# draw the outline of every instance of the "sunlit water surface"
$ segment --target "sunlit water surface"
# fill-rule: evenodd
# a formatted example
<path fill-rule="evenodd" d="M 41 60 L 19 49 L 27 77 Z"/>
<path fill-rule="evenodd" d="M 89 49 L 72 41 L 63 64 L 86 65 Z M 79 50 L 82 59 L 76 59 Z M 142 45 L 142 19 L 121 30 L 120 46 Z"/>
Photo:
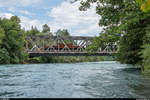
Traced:
<path fill-rule="evenodd" d="M 63 64 L 29 64 L 21 65 L 23 64 L 17 65 L 0 65 L 0 98 L 4 97 L 13 98 L 150 98 L 150 80 L 145 78 L 141 74 L 140 70 L 136 69 L 135 66 L 121 64 L 117 62 L 92 62 L 94 63 L 88 62 L 90 63 L 85 63 Z"/>

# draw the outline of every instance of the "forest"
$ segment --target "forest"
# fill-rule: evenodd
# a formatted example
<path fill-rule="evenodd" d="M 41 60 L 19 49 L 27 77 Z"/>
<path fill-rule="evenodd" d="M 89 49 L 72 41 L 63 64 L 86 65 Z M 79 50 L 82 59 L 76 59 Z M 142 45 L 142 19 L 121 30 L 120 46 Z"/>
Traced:
<path fill-rule="evenodd" d="M 87 0 L 83 1 L 81 0 L 81 3 L 79 10 L 84 11 L 86 11 L 93 3 L 97 3 L 96 9 L 96 13 L 101 16 L 100 20 L 99 21 L 99 26 L 104 28 L 103 30 L 98 37 L 93 40 L 94 45 L 92 45 L 88 48 L 91 52 L 95 51 L 100 47 L 107 43 L 112 44 L 116 42 L 117 42 L 118 46 L 118 52 L 115 59 L 121 63 L 126 64 L 140 65 L 143 73 L 150 75 L 150 20 L 150 0 Z M 0 62 L 1 64 L 5 64 L 32 63 L 45 63 L 68 62 L 73 62 L 88 61 L 107 60 L 112 60 L 112 59 L 104 57 L 98 57 L 100 58 L 92 57 L 70 57 L 72 58 L 64 57 L 41 57 L 29 58 L 28 54 L 24 53 L 25 49 L 25 41 L 26 43 L 25 37 L 28 35 L 47 34 L 52 35 L 59 34 L 63 36 L 68 35 L 69 35 L 68 31 L 64 29 L 65 30 L 59 30 L 55 33 L 50 32 L 50 28 L 47 24 L 43 25 L 43 30 L 40 32 L 36 27 L 32 27 L 31 30 L 25 31 L 27 30 L 22 29 L 20 24 L 21 20 L 16 16 L 12 16 L 10 19 L 2 18 L 0 20 Z M 76 0 L 73 2 L 79 1 L 80 1 L 80 0 Z"/>

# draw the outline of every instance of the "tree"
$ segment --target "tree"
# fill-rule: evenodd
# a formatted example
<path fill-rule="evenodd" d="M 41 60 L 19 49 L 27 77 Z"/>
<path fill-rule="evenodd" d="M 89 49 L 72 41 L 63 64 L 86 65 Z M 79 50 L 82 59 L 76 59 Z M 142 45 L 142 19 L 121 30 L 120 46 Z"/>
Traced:
<path fill-rule="evenodd" d="M 84 0 L 80 0 L 81 2 L 81 6 L 79 9 L 83 11 L 88 9 L 92 3 L 97 3 L 96 9 L 97 15 L 98 13 L 101 17 L 100 21 L 99 22 L 99 26 L 103 26 L 104 28 L 103 35 L 100 35 L 97 41 L 98 42 L 97 45 L 102 46 L 107 42 L 107 43 L 116 42 L 118 41 L 119 47 L 119 56 L 117 56 L 119 61 L 125 63 L 136 64 L 142 61 L 141 54 L 139 54 L 142 49 L 141 47 L 144 43 L 146 36 L 146 32 L 145 28 L 147 27 L 150 17 L 150 14 L 148 13 L 144 13 L 140 10 L 139 6 L 136 2 L 136 0 Z M 75 0 L 75 1 L 79 1 L 79 0 Z"/>
<path fill-rule="evenodd" d="M 66 37 L 70 36 L 70 35 L 67 29 L 62 29 L 64 30 L 59 29 L 59 31 L 58 29 L 56 33 L 55 31 L 56 36 Z"/>
<path fill-rule="evenodd" d="M 49 34 L 50 36 L 54 36 L 53 35 L 50 31 L 50 27 L 46 24 L 44 24 L 43 27 L 42 33 Z"/>
<path fill-rule="evenodd" d="M 0 20 L 0 24 L 3 29 L 5 33 L 5 35 L 2 40 L 2 42 L 0 46 L 1 50 L 0 52 L 1 52 L 0 58 L 1 62 L 0 60 L 1 64 L 5 59 L 1 56 L 6 56 L 6 58 L 9 58 L 7 62 L 12 63 L 23 63 L 25 60 L 27 56 L 24 52 L 25 50 L 25 38 L 23 34 L 22 35 L 23 31 L 22 32 L 21 27 L 19 23 L 17 22 L 19 21 L 13 20 L 12 19 L 17 17 L 12 16 L 14 17 L 12 17 L 9 19 L 2 19 Z"/>
<path fill-rule="evenodd" d="M 94 40 L 98 42 L 99 43 L 96 43 L 98 47 L 103 46 L 106 44 L 112 44 L 119 41 L 120 36 L 123 34 L 122 30 L 119 29 L 119 28 L 121 21 L 122 20 L 120 20 L 123 15 L 124 3 L 123 5 L 124 0 L 83 0 L 85 1 L 81 0 L 74 0 L 77 1 L 81 1 L 81 7 L 80 5 L 79 10 L 84 11 L 88 9 L 89 7 L 90 9 L 91 4 L 96 3 L 97 1 L 96 12 L 97 14 L 101 16 L 101 19 L 99 21 L 99 26 L 104 27 L 103 30 L 104 31 L 100 34 L 99 38 L 96 38 L 99 40 Z M 96 47 L 94 44 L 95 49 L 96 51 Z"/>
<path fill-rule="evenodd" d="M 0 51 L 0 64 L 10 64 L 10 57 L 8 52 L 5 48 L 1 48 Z"/>
<path fill-rule="evenodd" d="M 45 25 L 44 23 L 42 32 L 45 33 L 49 33 L 50 32 L 50 28 L 46 23 Z"/>
<path fill-rule="evenodd" d="M 15 22 L 19 24 L 21 21 L 18 16 L 12 16 L 10 19 L 10 20 Z"/>
<path fill-rule="evenodd" d="M 143 30 L 142 29 L 142 26 L 140 26 L 142 24 L 139 24 L 139 27 L 141 27 L 141 28 L 137 29 L 136 30 L 137 26 L 133 27 L 130 28 L 127 34 L 125 34 L 122 38 L 121 36 L 119 47 L 119 51 L 117 56 L 118 60 L 122 63 L 133 64 L 141 64 L 142 62 L 142 60 L 141 53 L 140 53 L 142 49 L 143 41 L 145 35 L 145 31 Z M 138 25 L 138 23 L 136 24 Z"/>
<path fill-rule="evenodd" d="M 71 36 L 70 35 L 70 34 L 67 29 L 63 29 L 63 34 L 61 34 L 65 37 Z"/>
<path fill-rule="evenodd" d="M 1 44 L 3 39 L 5 35 L 4 29 L 0 26 L 0 44 Z"/>
<path fill-rule="evenodd" d="M 38 27 L 33 27 L 32 25 L 31 30 L 29 30 L 25 33 L 28 35 L 35 35 L 40 34 L 40 31 L 36 28 Z"/>

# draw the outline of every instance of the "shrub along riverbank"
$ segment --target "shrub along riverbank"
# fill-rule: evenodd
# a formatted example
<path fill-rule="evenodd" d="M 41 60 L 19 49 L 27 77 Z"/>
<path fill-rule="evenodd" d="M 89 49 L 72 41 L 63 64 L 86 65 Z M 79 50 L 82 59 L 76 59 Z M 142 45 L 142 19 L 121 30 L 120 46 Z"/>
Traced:
<path fill-rule="evenodd" d="M 27 61 L 25 62 L 28 63 L 71 63 L 86 62 L 91 62 L 106 61 L 112 61 L 115 59 L 112 57 L 103 56 L 97 57 L 88 57 L 90 56 L 86 57 L 87 56 L 83 57 L 85 56 L 77 57 L 69 56 L 61 57 L 57 57 L 53 56 L 55 57 L 37 57 L 31 58 Z"/>

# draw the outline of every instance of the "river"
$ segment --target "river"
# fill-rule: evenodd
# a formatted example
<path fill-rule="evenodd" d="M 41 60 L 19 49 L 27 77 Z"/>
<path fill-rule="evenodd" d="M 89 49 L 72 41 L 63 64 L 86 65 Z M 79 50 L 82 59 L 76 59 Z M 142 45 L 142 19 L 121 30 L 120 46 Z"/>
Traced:
<path fill-rule="evenodd" d="M 13 65 L 0 65 L 0 98 L 150 98 L 150 80 L 145 78 L 141 73 L 140 70 L 136 69 L 135 66 L 123 64 L 113 61 L 107 61 L 105 62 L 93 62 L 83 63 L 61 64 L 27 64 L 21 65 L 23 64 Z"/>

